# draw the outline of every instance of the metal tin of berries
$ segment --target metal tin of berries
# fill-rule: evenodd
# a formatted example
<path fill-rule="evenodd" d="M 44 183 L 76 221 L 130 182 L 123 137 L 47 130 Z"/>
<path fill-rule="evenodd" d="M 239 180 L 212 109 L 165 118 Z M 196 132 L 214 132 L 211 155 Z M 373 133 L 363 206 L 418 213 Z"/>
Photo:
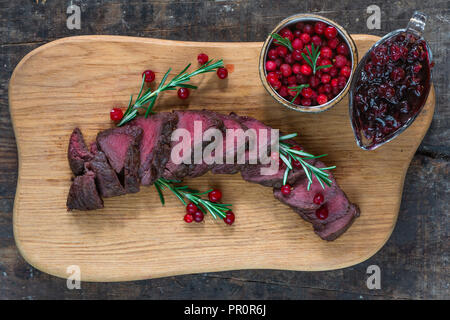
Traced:
<path fill-rule="evenodd" d="M 279 103 L 290 109 L 301 112 L 318 113 L 329 109 L 338 103 L 348 93 L 353 75 L 355 71 L 358 59 L 357 49 L 354 41 L 345 29 L 330 19 L 318 15 L 308 14 L 297 14 L 287 18 L 282 21 L 270 32 L 261 49 L 259 61 L 259 74 L 263 85 L 267 92 Z M 287 99 L 282 97 L 269 83 L 266 78 L 267 76 L 266 66 L 267 54 L 274 40 L 271 35 L 277 33 L 284 28 L 295 24 L 299 22 L 322 22 L 333 27 L 337 30 L 339 36 L 343 39 L 349 50 L 349 54 L 351 61 L 351 73 L 345 85 L 337 95 L 325 103 L 320 105 L 310 106 L 296 104 Z"/>

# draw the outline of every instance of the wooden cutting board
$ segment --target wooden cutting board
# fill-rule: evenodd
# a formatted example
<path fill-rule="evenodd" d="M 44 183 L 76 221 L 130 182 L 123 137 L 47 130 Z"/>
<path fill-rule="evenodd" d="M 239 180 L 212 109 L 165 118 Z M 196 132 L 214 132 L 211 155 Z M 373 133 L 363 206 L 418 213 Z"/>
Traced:
<path fill-rule="evenodd" d="M 184 42 L 113 36 L 82 36 L 57 40 L 32 51 L 17 66 L 10 81 L 9 92 L 10 107 L 19 153 L 19 175 L 14 208 L 14 232 L 17 245 L 24 258 L 37 269 L 61 277 L 68 277 L 67 266 L 79 265 L 83 281 L 119 281 L 152 278 L 182 274 L 240 269 L 328 270 L 351 266 L 367 259 L 378 251 L 388 239 L 395 225 L 400 205 L 404 178 L 411 159 L 430 125 L 434 109 L 435 96 L 432 90 L 424 110 L 412 126 L 395 140 L 374 151 L 362 151 L 355 143 L 348 116 L 348 99 L 344 99 L 332 109 L 320 114 L 305 114 L 289 110 L 276 103 L 264 90 L 259 79 L 257 62 L 262 43 L 222 43 Z M 175 92 L 165 92 L 157 104 L 157 111 L 187 108 L 192 109 L 204 108 L 226 113 L 232 111 L 257 118 L 285 132 L 299 132 L 299 140 L 314 154 L 329 153 L 324 162 L 329 165 L 336 165 L 335 178 L 351 200 L 361 207 L 361 216 L 346 233 L 334 242 L 325 242 L 313 233 L 312 227 L 290 209 L 273 198 L 272 189 L 244 182 L 239 175 L 208 175 L 185 182 L 203 191 L 213 186 L 222 189 L 225 203 L 232 203 L 237 219 L 232 227 L 208 217 L 200 224 L 183 222 L 184 208 L 170 193 L 166 192 L 166 206 L 162 207 L 154 187 L 144 187 L 140 193 L 105 200 L 105 210 L 67 213 L 65 204 L 72 177 L 66 155 L 69 136 L 74 127 L 80 127 L 87 141 L 91 141 L 99 131 L 110 127 L 109 110 L 113 107 L 127 105 L 130 94 L 136 94 L 139 88 L 142 70 L 150 68 L 156 72 L 158 81 L 170 66 L 176 74 L 189 62 L 195 62 L 199 52 L 205 52 L 212 58 L 223 58 L 231 73 L 227 80 L 219 80 L 214 73 L 199 76 L 192 81 L 200 86 L 187 101 L 178 100 Z M 378 37 L 366 35 L 353 35 L 361 58 Z"/>

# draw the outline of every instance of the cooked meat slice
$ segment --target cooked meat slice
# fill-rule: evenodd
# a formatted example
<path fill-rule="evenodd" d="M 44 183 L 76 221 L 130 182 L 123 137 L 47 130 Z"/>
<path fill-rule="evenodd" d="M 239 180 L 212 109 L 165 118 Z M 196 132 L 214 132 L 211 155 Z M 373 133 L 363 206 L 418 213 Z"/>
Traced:
<path fill-rule="evenodd" d="M 213 112 L 205 110 L 187 110 L 185 111 L 174 111 L 178 118 L 176 129 L 183 129 L 188 131 L 190 135 L 191 156 L 180 152 L 179 155 L 182 158 L 183 162 L 179 164 L 175 164 L 170 157 L 166 165 L 163 176 L 168 179 L 175 179 L 180 180 L 186 177 L 197 177 L 203 175 L 209 170 L 210 166 L 204 162 L 197 164 L 194 163 L 194 151 L 196 147 L 203 151 L 203 148 L 211 142 L 199 142 L 202 144 L 198 146 L 194 145 L 194 126 L 201 124 L 201 131 L 198 132 L 203 136 L 206 130 L 213 128 L 221 130 L 223 133 L 223 123 Z M 171 141 L 171 149 L 182 141 L 181 137 L 176 141 Z"/>
<path fill-rule="evenodd" d="M 95 155 L 93 160 L 89 162 L 88 166 L 95 173 L 96 177 L 96 181 L 99 192 L 102 197 L 105 198 L 123 195 L 126 193 L 125 190 L 121 184 L 118 177 L 116 173 L 109 164 L 105 155 L 102 151 L 97 151 Z"/>
<path fill-rule="evenodd" d="M 94 156 L 89 151 L 86 145 L 82 134 L 79 128 L 75 128 L 72 133 L 70 137 L 68 151 L 68 159 L 70 167 L 72 171 L 76 176 L 80 175 L 84 173 L 84 167 L 85 163 L 91 160 Z"/>
<path fill-rule="evenodd" d="M 98 194 L 95 182 L 95 173 L 89 170 L 87 170 L 85 174 L 80 176 L 75 177 L 70 188 L 67 200 L 67 210 L 92 210 L 99 209 L 103 208 L 103 201 Z"/>
<path fill-rule="evenodd" d="M 170 156 L 171 135 L 177 122 L 177 114 L 164 112 L 162 113 L 158 113 L 147 118 L 141 117 L 136 118 L 132 123 L 134 125 L 140 127 L 143 131 L 142 138 L 140 144 L 140 158 L 139 175 L 142 185 L 149 185 L 162 176 L 166 164 Z"/>
<path fill-rule="evenodd" d="M 97 135 L 97 144 L 100 150 L 104 152 L 112 168 L 119 174 L 123 174 L 124 186 L 126 193 L 134 193 L 139 191 L 139 180 L 138 176 L 139 164 L 139 146 L 142 136 L 142 129 L 136 126 L 130 125 L 122 127 L 109 129 L 101 132 Z"/>
<path fill-rule="evenodd" d="M 341 235 L 351 226 L 355 219 L 360 216 L 360 211 L 358 206 L 354 204 L 350 204 L 350 206 L 346 214 L 339 219 L 332 221 L 327 224 L 325 228 L 319 229 L 315 229 L 316 234 L 320 236 L 323 240 L 332 241 Z"/>
<path fill-rule="evenodd" d="M 283 195 L 280 188 L 274 188 L 274 194 L 275 198 L 288 205 L 294 209 L 298 214 L 307 221 L 313 224 L 315 232 L 324 240 L 333 240 L 338 236 L 343 233 L 353 221 L 355 217 L 359 216 L 359 209 L 354 204 L 350 203 L 344 192 L 340 189 L 333 177 L 330 175 L 332 182 L 331 186 L 325 186 L 324 190 L 315 177 L 309 191 L 307 189 L 308 183 L 308 179 L 304 178 L 294 184 L 291 194 L 287 195 Z M 328 218 L 321 220 L 316 215 L 316 211 L 322 206 L 326 207 L 328 211 Z M 321 193 L 324 198 L 323 204 L 319 205 L 314 203 L 313 199 L 317 193 Z M 315 162 L 317 167 L 325 167 L 325 165 L 319 161 Z"/>
<path fill-rule="evenodd" d="M 235 174 L 241 170 L 241 165 L 237 163 L 237 153 L 240 147 L 238 139 L 235 137 L 232 142 L 227 144 L 227 135 L 232 133 L 227 130 L 241 130 L 244 132 L 248 128 L 235 118 L 235 116 L 231 115 L 225 115 L 217 113 L 217 117 L 223 122 L 226 133 L 224 137 L 223 144 L 223 151 L 224 155 L 223 164 L 214 164 L 211 168 L 211 172 L 214 174 Z M 227 159 L 233 159 L 233 163 L 226 163 Z M 240 146 L 245 149 L 245 145 Z M 245 144 L 245 141 L 241 142 Z"/>
<path fill-rule="evenodd" d="M 237 120 L 248 129 L 252 129 L 256 135 L 256 138 L 253 144 L 249 139 L 247 146 L 246 147 L 247 150 L 245 154 L 245 165 L 250 164 L 252 165 L 260 163 L 260 154 L 270 155 L 271 137 L 271 131 L 275 129 L 273 129 L 260 121 L 251 117 L 247 116 L 238 116 L 231 112 L 230 116 Z M 243 167 L 242 170 L 246 170 Z M 265 132 L 265 136 L 263 135 Z"/>
<path fill-rule="evenodd" d="M 259 164 L 255 165 L 246 165 L 241 171 L 242 178 L 246 181 L 260 184 L 264 186 L 277 188 L 281 188 L 283 184 L 283 180 L 286 168 L 286 165 L 280 160 L 279 168 L 278 168 L 277 172 L 271 175 L 267 174 L 263 174 L 264 172 L 260 171 L 264 168 L 269 168 L 271 164 L 263 165 Z M 303 168 L 294 168 L 288 172 L 287 184 L 291 185 L 300 180 L 306 177 L 305 173 Z M 316 159 L 304 160 L 312 165 L 315 165 Z M 287 141 L 292 144 L 301 147 L 299 144 L 292 140 Z"/>

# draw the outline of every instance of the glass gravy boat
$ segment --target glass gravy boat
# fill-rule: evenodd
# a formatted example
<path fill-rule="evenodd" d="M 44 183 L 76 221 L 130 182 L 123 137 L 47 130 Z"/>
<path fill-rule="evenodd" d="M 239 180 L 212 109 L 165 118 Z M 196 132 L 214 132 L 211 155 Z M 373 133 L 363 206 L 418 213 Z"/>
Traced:
<path fill-rule="evenodd" d="M 431 85 L 432 52 L 422 35 L 424 30 L 427 17 L 423 13 L 415 12 L 405 29 L 399 29 L 389 33 L 374 44 L 360 61 L 356 69 L 351 85 L 349 95 L 349 110 L 351 122 L 356 141 L 359 147 L 365 150 L 373 150 L 395 138 L 413 123 L 425 104 Z M 394 44 L 398 48 L 393 48 Z M 394 74 L 393 69 L 397 69 Z"/>

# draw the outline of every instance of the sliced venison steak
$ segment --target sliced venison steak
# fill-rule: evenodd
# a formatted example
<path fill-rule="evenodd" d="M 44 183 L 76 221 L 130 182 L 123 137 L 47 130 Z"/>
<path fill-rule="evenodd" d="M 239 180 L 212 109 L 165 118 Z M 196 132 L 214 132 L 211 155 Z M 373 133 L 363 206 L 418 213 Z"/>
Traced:
<path fill-rule="evenodd" d="M 158 113 L 147 118 L 141 117 L 136 118 L 131 124 L 140 127 L 143 131 L 142 138 L 140 142 L 140 158 L 139 175 L 142 185 L 151 185 L 156 180 L 162 176 L 166 164 L 170 156 L 171 146 L 171 135 L 177 123 L 177 115 L 174 113 L 162 112 L 164 113 Z"/>
<path fill-rule="evenodd" d="M 77 176 L 83 174 L 86 162 L 90 161 L 93 157 L 92 153 L 88 149 L 86 145 L 82 134 L 79 128 L 75 128 L 72 133 L 70 137 L 68 151 L 68 158 L 70 167 L 73 173 Z"/>
<path fill-rule="evenodd" d="M 95 173 L 89 170 L 86 170 L 86 173 L 80 176 L 75 177 L 70 188 L 67 200 L 67 207 L 68 211 L 76 209 L 77 210 L 92 210 L 99 209 L 103 208 L 103 201 L 98 194 L 95 182 Z"/>
<path fill-rule="evenodd" d="M 359 208 L 350 202 L 343 191 L 339 187 L 330 173 L 330 178 L 332 181 L 331 186 L 325 186 L 324 190 L 318 181 L 314 177 L 310 190 L 307 190 L 308 182 L 306 176 L 296 182 L 293 186 L 292 192 L 288 195 L 283 195 L 280 188 L 274 188 L 274 194 L 275 198 L 291 207 L 304 219 L 312 224 L 316 233 L 324 240 L 333 240 L 347 229 L 354 219 L 359 216 Z M 325 206 L 328 210 L 328 218 L 321 220 L 316 216 L 316 212 L 321 206 Z M 313 200 L 316 193 L 321 193 L 324 198 L 323 204 L 319 205 L 315 204 Z M 325 165 L 318 160 L 315 165 L 318 167 L 325 167 Z"/>
<path fill-rule="evenodd" d="M 112 168 L 119 174 L 123 174 L 124 185 L 126 193 L 134 193 L 139 191 L 139 177 L 138 173 L 139 167 L 139 146 L 142 136 L 142 129 L 136 126 L 131 125 L 127 125 L 123 127 L 109 129 L 101 132 L 97 136 L 97 144 L 100 150 L 104 152 Z"/>
<path fill-rule="evenodd" d="M 246 165 L 241 171 L 241 175 L 244 180 L 249 182 L 256 183 L 260 184 L 264 186 L 277 188 L 281 188 L 283 184 L 283 180 L 286 168 L 286 166 L 280 158 L 279 162 L 279 166 L 277 172 L 273 174 L 263 174 L 262 169 L 265 168 L 269 168 L 271 164 L 264 165 L 260 164 L 254 165 Z M 287 184 L 291 185 L 305 177 L 305 173 L 303 168 L 297 168 L 293 167 L 293 169 L 289 171 L 287 179 Z M 315 165 L 316 160 L 314 159 L 304 160 L 312 165 Z M 296 145 L 302 148 L 298 143 L 292 140 L 287 141 L 292 145 Z"/>
<path fill-rule="evenodd" d="M 168 179 L 175 179 L 180 180 L 186 177 L 191 177 L 191 178 L 200 176 L 204 174 L 209 170 L 210 166 L 204 162 L 197 164 L 194 163 L 194 149 L 198 147 L 203 151 L 204 146 L 208 145 L 210 142 L 199 142 L 202 144 L 198 146 L 194 145 L 194 138 L 195 134 L 194 129 L 195 124 L 201 124 L 201 133 L 202 138 L 206 130 L 213 128 L 224 132 L 223 122 L 216 116 L 214 112 L 206 110 L 187 110 L 185 111 L 174 111 L 178 118 L 176 129 L 183 129 L 190 133 L 190 139 L 191 155 L 184 154 L 180 151 L 179 156 L 186 162 L 191 162 L 189 163 L 185 163 L 175 164 L 171 159 L 167 162 L 163 176 Z M 171 149 L 182 141 L 181 136 L 178 141 L 171 141 Z"/>
<path fill-rule="evenodd" d="M 236 130 L 242 130 L 244 133 L 247 127 L 237 120 L 234 115 L 224 115 L 216 112 L 217 117 L 223 122 L 226 134 L 223 140 L 223 152 L 224 156 L 223 160 L 223 164 L 214 164 L 211 168 L 211 172 L 214 174 L 235 174 L 241 170 L 241 165 L 237 163 L 237 156 L 238 150 L 245 148 L 245 141 L 241 141 L 236 137 L 233 139 L 230 138 L 227 144 L 227 137 L 229 134 L 231 138 L 231 132 L 237 133 Z M 233 159 L 233 163 L 226 163 L 227 159 Z"/>
<path fill-rule="evenodd" d="M 126 193 L 124 188 L 120 182 L 118 177 L 116 173 L 109 164 L 105 155 L 102 151 L 97 151 L 94 156 L 93 160 L 90 161 L 87 166 L 95 173 L 96 177 L 96 182 L 100 195 L 105 198 L 123 195 Z"/>

